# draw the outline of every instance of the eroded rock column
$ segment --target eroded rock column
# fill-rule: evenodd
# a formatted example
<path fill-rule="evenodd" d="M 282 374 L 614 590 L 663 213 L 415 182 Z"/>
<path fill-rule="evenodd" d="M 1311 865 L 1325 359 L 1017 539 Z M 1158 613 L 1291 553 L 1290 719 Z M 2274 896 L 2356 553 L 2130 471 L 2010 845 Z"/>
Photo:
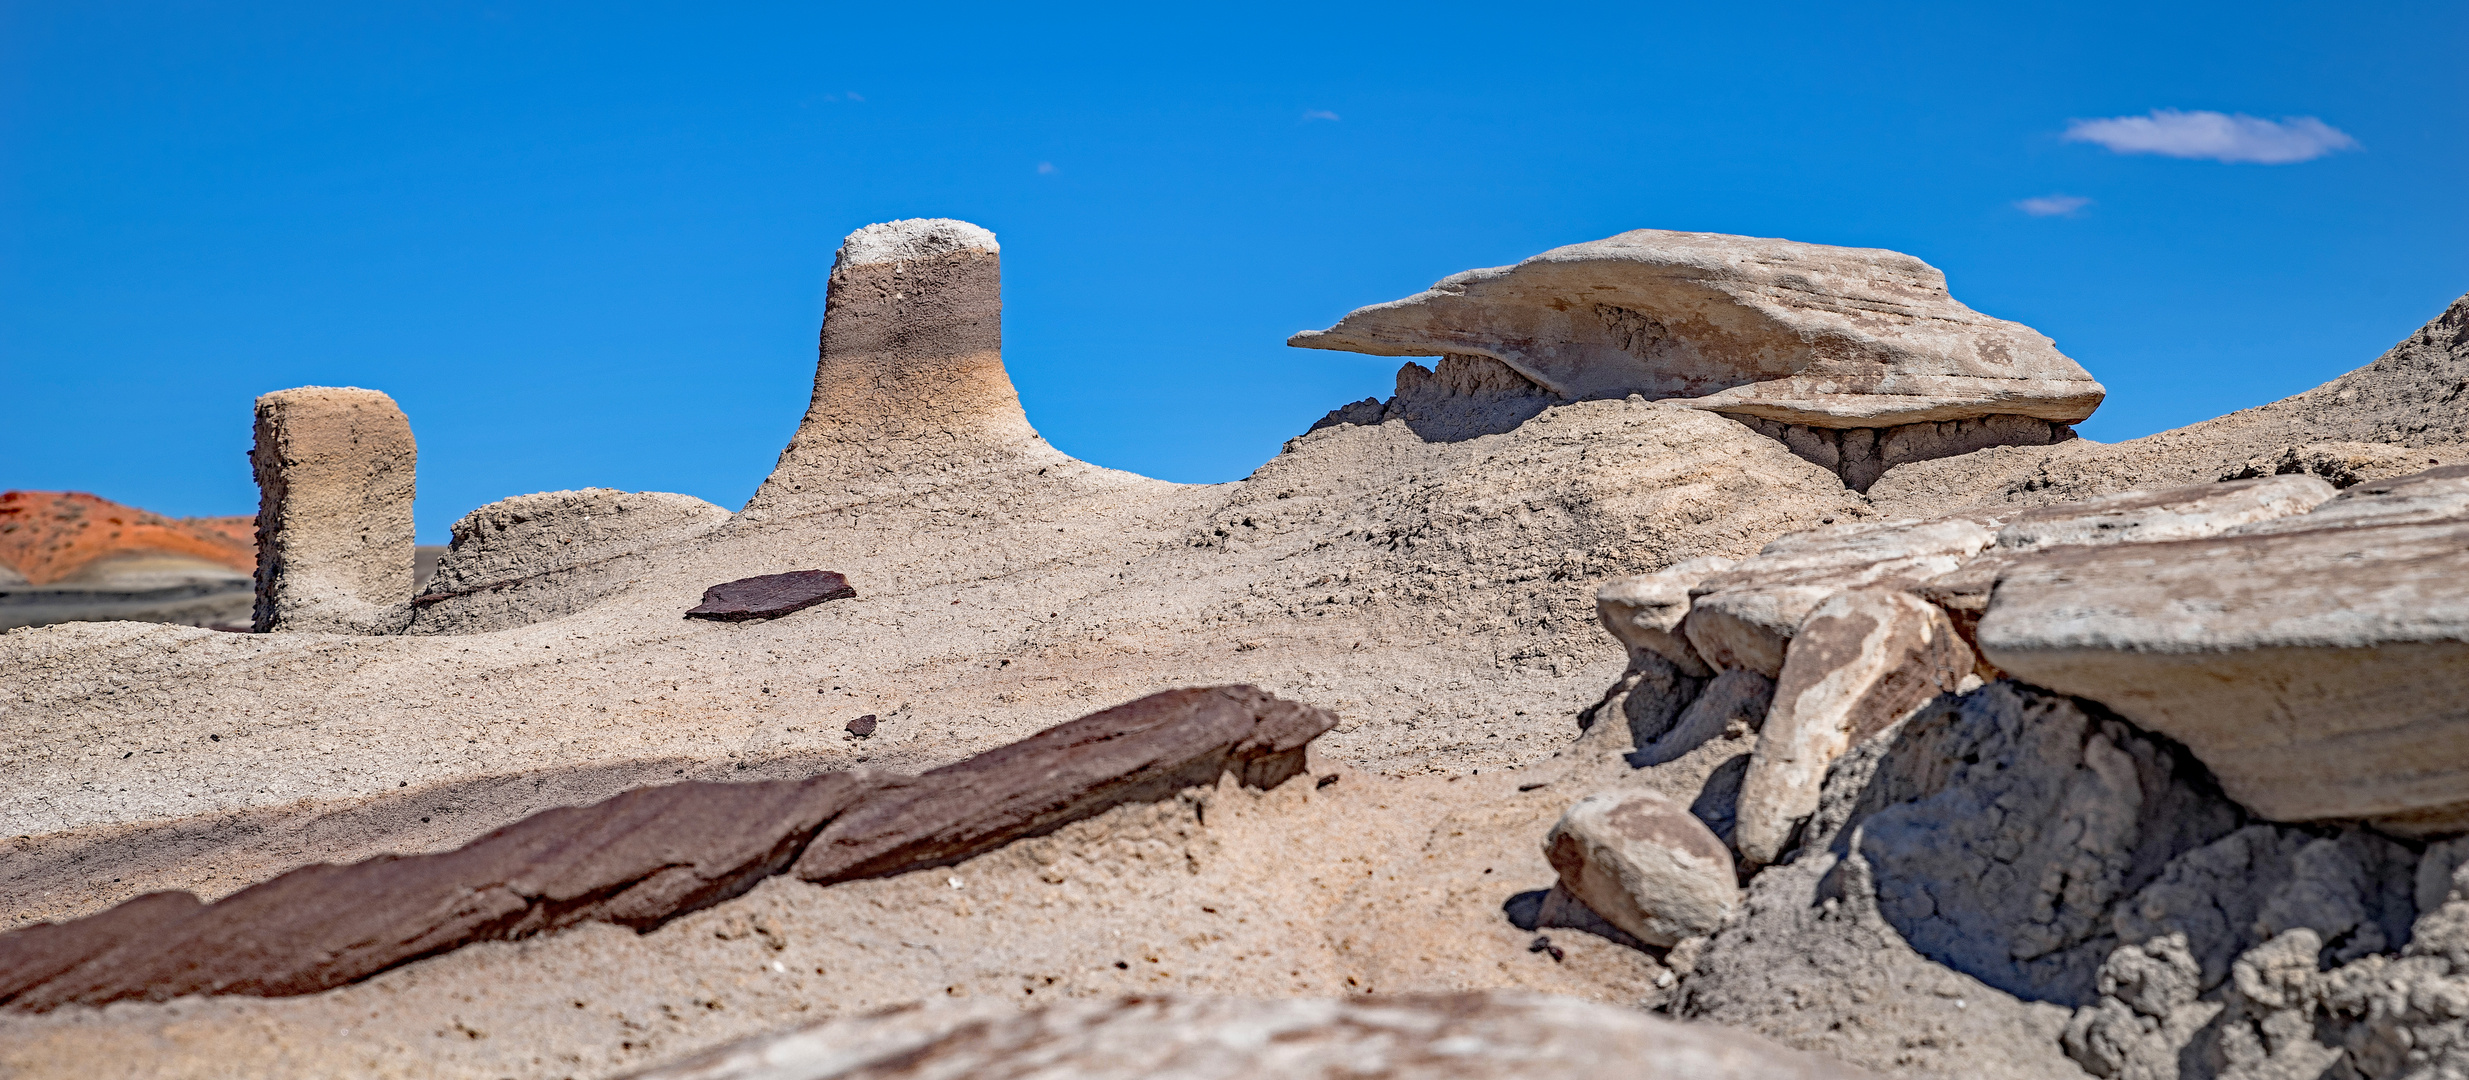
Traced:
<path fill-rule="evenodd" d="M 252 462 L 261 493 L 255 629 L 260 632 L 305 631 L 394 634 L 408 624 L 413 580 L 416 447 L 407 417 L 387 394 L 359 388 L 303 387 L 270 393 L 257 398 Z"/>
<path fill-rule="evenodd" d="M 830 274 L 817 373 L 809 410 L 777 466 L 746 508 L 753 513 L 806 510 L 832 504 L 847 489 L 959 470 L 1029 454 L 1056 457 L 1030 426 L 1001 360 L 1001 258 L 992 232 L 951 219 L 914 219 L 867 226 L 846 237 Z"/>

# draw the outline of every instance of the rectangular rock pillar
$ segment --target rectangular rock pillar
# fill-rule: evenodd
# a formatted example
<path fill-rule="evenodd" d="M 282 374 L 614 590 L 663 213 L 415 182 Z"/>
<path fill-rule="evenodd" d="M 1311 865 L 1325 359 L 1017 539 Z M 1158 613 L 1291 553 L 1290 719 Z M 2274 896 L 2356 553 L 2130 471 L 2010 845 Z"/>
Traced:
<path fill-rule="evenodd" d="M 255 444 L 250 456 L 261 492 L 255 628 L 258 632 L 297 631 L 393 634 L 408 624 L 413 581 L 416 446 L 406 416 L 386 393 L 356 388 L 304 387 L 263 394 L 255 405 Z"/>

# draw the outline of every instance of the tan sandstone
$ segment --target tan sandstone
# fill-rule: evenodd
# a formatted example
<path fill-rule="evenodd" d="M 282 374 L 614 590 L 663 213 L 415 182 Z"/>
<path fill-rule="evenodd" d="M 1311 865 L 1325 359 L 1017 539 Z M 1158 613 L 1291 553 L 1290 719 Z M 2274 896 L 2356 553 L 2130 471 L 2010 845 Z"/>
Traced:
<path fill-rule="evenodd" d="M 408 621 L 414 558 L 413 507 L 417 453 L 408 420 L 390 397 L 377 391 L 354 388 L 305 387 L 262 395 L 257 401 L 253 462 L 260 490 L 257 631 L 399 632 Z"/>

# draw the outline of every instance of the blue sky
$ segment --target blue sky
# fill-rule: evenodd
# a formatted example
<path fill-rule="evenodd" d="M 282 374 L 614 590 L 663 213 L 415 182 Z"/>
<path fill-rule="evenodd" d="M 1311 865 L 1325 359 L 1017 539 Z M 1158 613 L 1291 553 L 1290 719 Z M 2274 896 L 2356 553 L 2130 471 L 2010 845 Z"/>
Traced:
<path fill-rule="evenodd" d="M 1033 420 L 1061 449 L 1103 464 L 1187 482 L 1241 477 L 1332 406 L 1388 391 L 1396 361 L 1283 347 L 1283 337 L 1454 273 L 1637 227 L 1706 230 L 1905 250 L 1945 269 L 1958 300 L 2045 331 L 2112 389 L 2086 435 L 2125 439 L 2276 399 L 2367 361 L 2469 288 L 2469 5 L 1656 5 L 1144 6 L 1053 14 L 1036 6 L 471 4 L 60 4 L 4 0 L 0 19 L 0 487 L 85 490 L 172 514 L 250 513 L 256 500 L 244 457 L 253 395 L 302 383 L 378 387 L 404 404 L 421 444 L 419 529 L 433 543 L 469 508 L 514 493 L 592 485 L 680 491 L 739 506 L 769 468 L 803 410 L 830 256 L 842 235 L 874 220 L 950 215 L 995 229 L 1005 246 L 1007 360 Z"/>

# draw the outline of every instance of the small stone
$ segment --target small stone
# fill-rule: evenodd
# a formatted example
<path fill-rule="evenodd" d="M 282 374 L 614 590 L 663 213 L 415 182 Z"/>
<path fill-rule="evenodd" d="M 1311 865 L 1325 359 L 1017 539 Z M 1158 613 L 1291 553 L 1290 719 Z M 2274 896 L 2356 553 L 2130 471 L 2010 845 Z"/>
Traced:
<path fill-rule="evenodd" d="M 1739 890 L 1730 851 L 1684 805 L 1650 789 L 1605 791 L 1589 796 L 1572 805 L 1546 837 L 1544 852 L 1558 873 L 1560 887 L 1615 926 L 1648 945 L 1665 946 L 1718 929 L 1738 906 Z"/>
<path fill-rule="evenodd" d="M 877 715 L 873 714 L 866 714 L 851 720 L 845 725 L 845 730 L 856 737 L 863 738 L 869 737 L 876 732 L 878 725 Z"/>
<path fill-rule="evenodd" d="M 747 578 L 715 585 L 706 590 L 701 604 L 686 613 L 687 617 L 726 621 L 741 621 L 776 618 L 831 600 L 856 597 L 856 591 L 837 571 L 805 570 Z"/>

